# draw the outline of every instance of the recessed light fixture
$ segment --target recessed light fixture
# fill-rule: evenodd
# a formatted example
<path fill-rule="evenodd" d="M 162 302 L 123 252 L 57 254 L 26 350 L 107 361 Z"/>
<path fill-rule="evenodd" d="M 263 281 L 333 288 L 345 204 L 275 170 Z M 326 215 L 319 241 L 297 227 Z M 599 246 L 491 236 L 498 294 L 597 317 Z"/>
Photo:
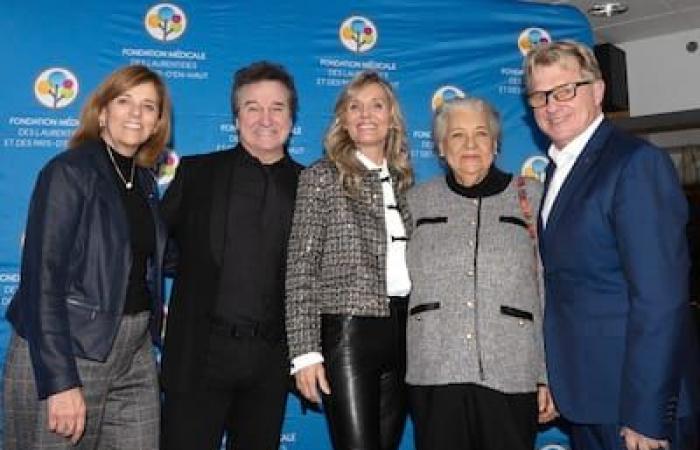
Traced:
<path fill-rule="evenodd" d="M 615 15 L 619 15 L 625 13 L 629 8 L 625 3 L 621 2 L 614 2 L 604 2 L 596 3 L 591 6 L 588 11 L 589 14 L 596 17 L 611 17 Z"/>

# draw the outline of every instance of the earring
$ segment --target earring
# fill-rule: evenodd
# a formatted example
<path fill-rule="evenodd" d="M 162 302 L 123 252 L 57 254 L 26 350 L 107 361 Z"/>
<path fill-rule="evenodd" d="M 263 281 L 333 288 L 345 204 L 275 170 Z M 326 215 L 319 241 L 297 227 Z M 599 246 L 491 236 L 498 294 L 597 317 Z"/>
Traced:
<path fill-rule="evenodd" d="M 102 119 L 100 119 L 99 122 L 99 128 L 105 128 L 105 121 Z"/>

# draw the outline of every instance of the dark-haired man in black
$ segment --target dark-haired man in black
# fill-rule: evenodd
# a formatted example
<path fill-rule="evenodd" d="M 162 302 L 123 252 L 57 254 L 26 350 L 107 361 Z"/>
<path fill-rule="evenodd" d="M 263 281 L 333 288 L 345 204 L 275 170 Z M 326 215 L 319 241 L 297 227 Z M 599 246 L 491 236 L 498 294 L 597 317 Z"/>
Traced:
<path fill-rule="evenodd" d="M 224 431 L 228 436 L 229 446 L 239 450 L 273 449 L 278 447 L 286 400 L 289 369 L 284 333 L 284 271 L 288 238 L 300 165 L 290 159 L 285 150 L 297 109 L 297 96 L 292 78 L 280 65 L 258 61 L 236 72 L 231 97 L 239 143 L 234 149 L 183 158 L 173 181 L 164 197 L 162 209 L 178 252 L 178 262 L 170 305 L 163 358 L 162 381 L 164 391 L 162 448 L 166 450 L 218 450 Z"/>

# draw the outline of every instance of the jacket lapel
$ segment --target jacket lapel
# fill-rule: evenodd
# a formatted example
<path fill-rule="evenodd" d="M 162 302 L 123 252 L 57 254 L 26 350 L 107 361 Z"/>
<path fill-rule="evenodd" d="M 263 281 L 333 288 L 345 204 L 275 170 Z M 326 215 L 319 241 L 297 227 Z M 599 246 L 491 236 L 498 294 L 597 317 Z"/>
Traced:
<path fill-rule="evenodd" d="M 278 183 L 278 194 L 280 198 L 284 197 L 284 201 L 280 201 L 280 206 L 279 217 L 284 228 L 285 239 L 287 239 L 291 230 L 291 219 L 293 215 L 299 174 L 297 171 L 292 170 L 288 167 L 284 167 L 280 174 L 272 179 Z M 290 166 L 294 164 L 289 155 L 284 155 L 288 160 L 284 163 Z"/>
<path fill-rule="evenodd" d="M 215 165 L 212 170 L 212 182 L 210 221 L 209 225 L 210 229 L 210 244 L 212 257 L 220 267 L 222 263 L 226 238 L 226 233 L 228 214 L 230 203 L 230 192 L 235 164 L 239 156 L 238 152 L 242 151 L 239 146 L 229 151 L 227 157 L 219 164 Z"/>
<path fill-rule="evenodd" d="M 377 172 L 365 169 L 361 174 L 362 179 L 359 186 L 357 207 L 364 210 L 373 218 L 384 217 L 384 206 L 381 185 L 377 177 Z"/>
<path fill-rule="evenodd" d="M 543 232 L 542 211 L 545 201 L 546 194 L 548 191 L 551 180 L 554 173 L 555 165 L 553 161 L 549 157 L 549 161 L 546 167 L 545 172 L 545 177 L 543 191 L 543 195 L 541 196 L 537 217 L 537 235 L 541 236 Z"/>
<path fill-rule="evenodd" d="M 407 204 L 405 192 L 400 192 L 398 184 L 398 175 L 394 170 L 390 170 L 392 181 L 392 185 L 396 202 L 405 230 L 405 236 L 409 239 L 412 234 L 412 217 Z"/>
<path fill-rule="evenodd" d="M 575 163 L 561 187 L 550 212 L 544 232 L 545 237 L 554 229 L 556 228 L 557 222 L 567 208 L 572 206 L 571 198 L 578 190 L 583 181 L 592 174 L 591 168 L 599 158 L 609 135 L 612 129 L 612 124 L 605 119 L 594 133 Z"/>
<path fill-rule="evenodd" d="M 163 292 L 164 286 L 162 274 L 162 262 L 164 257 L 168 233 L 167 227 L 159 212 L 159 194 L 157 180 L 155 174 L 151 170 L 138 167 L 137 173 L 144 191 L 147 203 L 152 216 L 155 229 L 155 236 L 156 248 L 155 255 L 151 257 L 151 261 L 148 265 L 147 278 L 156 291 L 153 296 L 152 313 L 150 324 L 151 335 L 156 345 L 160 348 L 162 344 L 161 339 L 161 330 L 163 314 Z"/>
<path fill-rule="evenodd" d="M 167 228 L 158 210 L 159 196 L 157 184 L 157 180 L 151 170 L 138 167 L 137 174 L 143 187 L 147 203 L 154 221 L 156 242 L 156 254 L 158 258 L 162 258 L 165 248 L 167 233 Z"/>

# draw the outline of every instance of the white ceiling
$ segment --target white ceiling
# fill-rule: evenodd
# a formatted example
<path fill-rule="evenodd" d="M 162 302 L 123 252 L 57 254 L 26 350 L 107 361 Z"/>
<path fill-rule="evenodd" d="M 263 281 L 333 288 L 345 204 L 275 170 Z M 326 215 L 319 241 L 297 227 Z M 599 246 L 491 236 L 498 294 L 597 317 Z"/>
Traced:
<path fill-rule="evenodd" d="M 576 7 L 584 13 L 588 19 L 599 43 L 607 42 L 616 44 L 685 30 L 700 29 L 700 0 L 617 0 L 626 4 L 629 8 L 626 13 L 608 18 L 597 18 L 588 14 L 588 10 L 593 4 L 606 2 L 603 0 L 535 0 L 540 3 L 561 4 L 568 4 Z"/>

